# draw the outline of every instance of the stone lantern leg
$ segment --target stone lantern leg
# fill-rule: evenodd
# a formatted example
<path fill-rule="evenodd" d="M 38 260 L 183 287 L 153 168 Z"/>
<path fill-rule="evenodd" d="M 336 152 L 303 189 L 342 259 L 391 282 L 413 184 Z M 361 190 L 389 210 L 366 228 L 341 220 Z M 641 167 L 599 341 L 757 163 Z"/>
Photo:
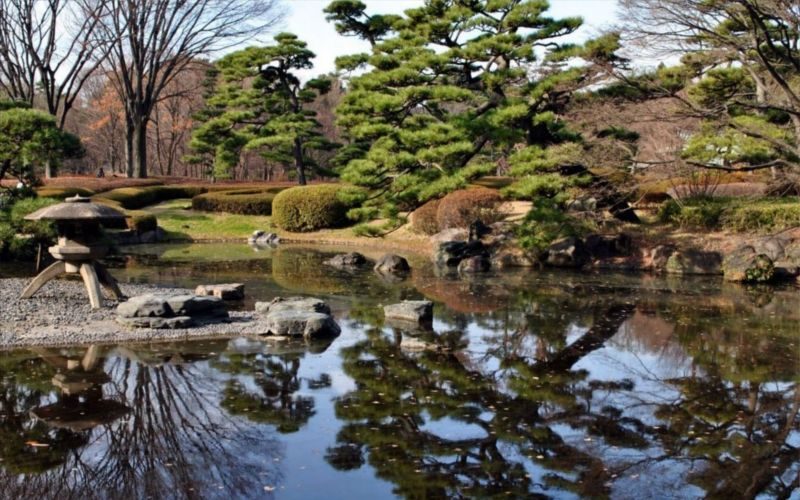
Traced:
<path fill-rule="evenodd" d="M 49 281 L 63 274 L 80 274 L 85 284 L 92 308 L 97 309 L 102 307 L 102 297 L 101 286 L 105 287 L 113 298 L 121 301 L 125 298 L 115 280 L 99 260 L 108 253 L 108 246 L 101 242 L 102 235 L 100 229 L 102 223 L 118 219 L 124 219 L 124 215 L 109 207 L 89 202 L 88 198 L 77 197 L 67 199 L 64 203 L 41 209 L 27 216 L 26 220 L 55 220 L 59 237 L 57 245 L 50 247 L 49 252 L 57 261 L 45 269 L 22 291 L 21 298 L 26 299 L 31 297 Z"/>

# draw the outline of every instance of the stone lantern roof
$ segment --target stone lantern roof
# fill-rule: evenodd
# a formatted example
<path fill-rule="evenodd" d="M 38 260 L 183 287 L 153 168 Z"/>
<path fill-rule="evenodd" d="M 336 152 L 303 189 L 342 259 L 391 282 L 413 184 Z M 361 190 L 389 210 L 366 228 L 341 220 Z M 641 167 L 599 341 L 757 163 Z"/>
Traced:
<path fill-rule="evenodd" d="M 25 220 L 84 221 L 92 221 L 103 222 L 124 219 L 126 215 L 115 209 L 102 204 L 94 203 L 87 197 L 76 196 L 67 199 L 62 203 L 45 207 L 25 216 Z"/>

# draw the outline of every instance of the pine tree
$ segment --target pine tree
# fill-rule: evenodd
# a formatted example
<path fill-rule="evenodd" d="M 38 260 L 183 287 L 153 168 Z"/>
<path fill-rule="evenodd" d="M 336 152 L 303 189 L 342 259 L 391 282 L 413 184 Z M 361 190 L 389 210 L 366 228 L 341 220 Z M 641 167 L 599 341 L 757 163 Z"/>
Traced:
<path fill-rule="evenodd" d="M 314 112 L 306 108 L 316 97 L 327 92 L 331 81 L 321 78 L 313 79 L 303 84 L 296 74 L 297 70 L 312 68 L 314 55 L 294 34 L 282 33 L 275 37 L 276 45 L 264 47 L 251 47 L 229 54 L 217 62 L 218 84 L 208 100 L 208 108 L 197 117 L 204 123 L 194 131 L 191 146 L 197 156 L 193 159 L 200 162 L 203 157 L 213 157 L 213 171 L 216 178 L 230 177 L 232 168 L 238 164 L 243 153 L 256 150 L 266 161 L 293 167 L 299 184 L 306 184 L 309 169 L 327 173 L 313 159 L 311 152 L 332 149 L 336 146 L 324 137 Z"/>
<path fill-rule="evenodd" d="M 580 136 L 568 128 L 559 116 L 575 92 L 601 81 L 605 74 L 600 68 L 625 62 L 613 54 L 618 47 L 616 35 L 608 35 L 578 46 L 560 40 L 576 32 L 583 22 L 578 18 L 553 19 L 547 16 L 548 2 L 537 0 L 428 0 L 422 7 L 407 10 L 403 16 L 369 16 L 363 3 L 353 0 L 335 0 L 325 10 L 341 34 L 361 37 L 372 45 L 371 53 L 345 56 L 336 60 L 340 71 L 365 71 L 350 79 L 349 92 L 338 109 L 339 123 L 346 131 L 352 143 L 340 152 L 347 155 L 342 176 L 344 180 L 374 189 L 374 203 L 389 207 L 412 206 L 464 185 L 470 178 L 494 171 L 498 160 L 509 156 L 513 173 L 528 183 L 528 178 L 545 176 L 557 182 L 556 191 L 565 189 L 575 181 L 559 174 L 559 166 L 573 164 L 580 149 Z"/>

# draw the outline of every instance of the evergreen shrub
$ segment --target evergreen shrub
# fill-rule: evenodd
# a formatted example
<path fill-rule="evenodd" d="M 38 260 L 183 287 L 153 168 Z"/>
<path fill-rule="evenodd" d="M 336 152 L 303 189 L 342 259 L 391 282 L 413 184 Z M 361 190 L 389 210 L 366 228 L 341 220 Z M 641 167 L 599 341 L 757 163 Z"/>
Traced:
<path fill-rule="evenodd" d="M 355 189 L 331 184 L 319 184 L 321 185 L 299 186 L 284 190 L 275 196 L 272 206 L 272 213 L 275 224 L 282 229 L 293 232 L 305 232 L 328 228 L 342 227 L 348 223 L 347 212 L 352 206 L 346 199 L 351 197 L 346 196 L 348 190 Z"/>
<path fill-rule="evenodd" d="M 188 198 L 192 198 L 209 190 L 205 187 L 186 185 L 173 185 L 165 186 L 128 187 L 111 190 L 95 197 L 96 201 L 101 202 L 110 201 L 112 206 L 116 205 L 127 210 L 133 210 L 142 208 L 151 205 L 175 199 Z"/>
<path fill-rule="evenodd" d="M 199 211 L 218 212 L 246 215 L 271 215 L 273 201 L 276 195 L 286 188 L 280 187 L 272 187 L 264 189 L 243 189 L 203 193 L 192 198 L 192 208 Z"/>

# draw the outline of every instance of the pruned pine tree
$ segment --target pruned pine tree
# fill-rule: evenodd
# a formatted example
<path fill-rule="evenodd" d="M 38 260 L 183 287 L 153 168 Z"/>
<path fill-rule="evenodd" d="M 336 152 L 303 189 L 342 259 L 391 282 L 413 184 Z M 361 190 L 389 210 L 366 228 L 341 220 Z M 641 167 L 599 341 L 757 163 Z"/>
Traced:
<path fill-rule="evenodd" d="M 312 68 L 314 55 L 301 40 L 292 34 L 283 33 L 276 36 L 274 46 L 250 47 L 230 54 L 218 61 L 219 80 L 218 85 L 208 100 L 208 108 L 198 117 L 204 122 L 196 129 L 190 145 L 197 155 L 213 158 L 213 170 L 215 178 L 228 178 L 246 151 L 257 151 L 266 162 L 277 163 L 293 169 L 299 184 L 306 184 L 310 172 L 329 173 L 314 161 L 312 152 L 332 149 L 337 146 L 324 137 L 315 112 L 307 106 L 330 89 L 330 81 L 322 78 L 301 82 L 296 71 Z"/>
<path fill-rule="evenodd" d="M 563 40 L 581 27 L 581 18 L 554 19 L 547 15 L 548 2 L 537 0 L 427 0 L 422 7 L 406 10 L 403 16 L 368 15 L 364 3 L 354 0 L 336 0 L 324 10 L 341 34 L 359 37 L 371 43 L 372 52 L 341 57 L 336 61 L 341 72 L 353 72 L 347 95 L 338 109 L 339 123 L 348 134 L 351 144 L 341 150 L 344 180 L 373 189 L 375 209 L 365 208 L 363 217 L 376 215 L 378 205 L 384 207 L 389 217 L 397 208 L 410 207 L 464 185 L 471 178 L 496 171 L 497 160 L 510 156 L 511 172 L 526 184 L 529 195 L 560 193 L 582 176 L 561 176 L 560 167 L 575 164 L 581 145 L 579 135 L 568 128 L 560 116 L 574 94 L 604 80 L 608 66 L 625 63 L 616 54 L 618 38 L 614 33 L 577 45 Z"/>

